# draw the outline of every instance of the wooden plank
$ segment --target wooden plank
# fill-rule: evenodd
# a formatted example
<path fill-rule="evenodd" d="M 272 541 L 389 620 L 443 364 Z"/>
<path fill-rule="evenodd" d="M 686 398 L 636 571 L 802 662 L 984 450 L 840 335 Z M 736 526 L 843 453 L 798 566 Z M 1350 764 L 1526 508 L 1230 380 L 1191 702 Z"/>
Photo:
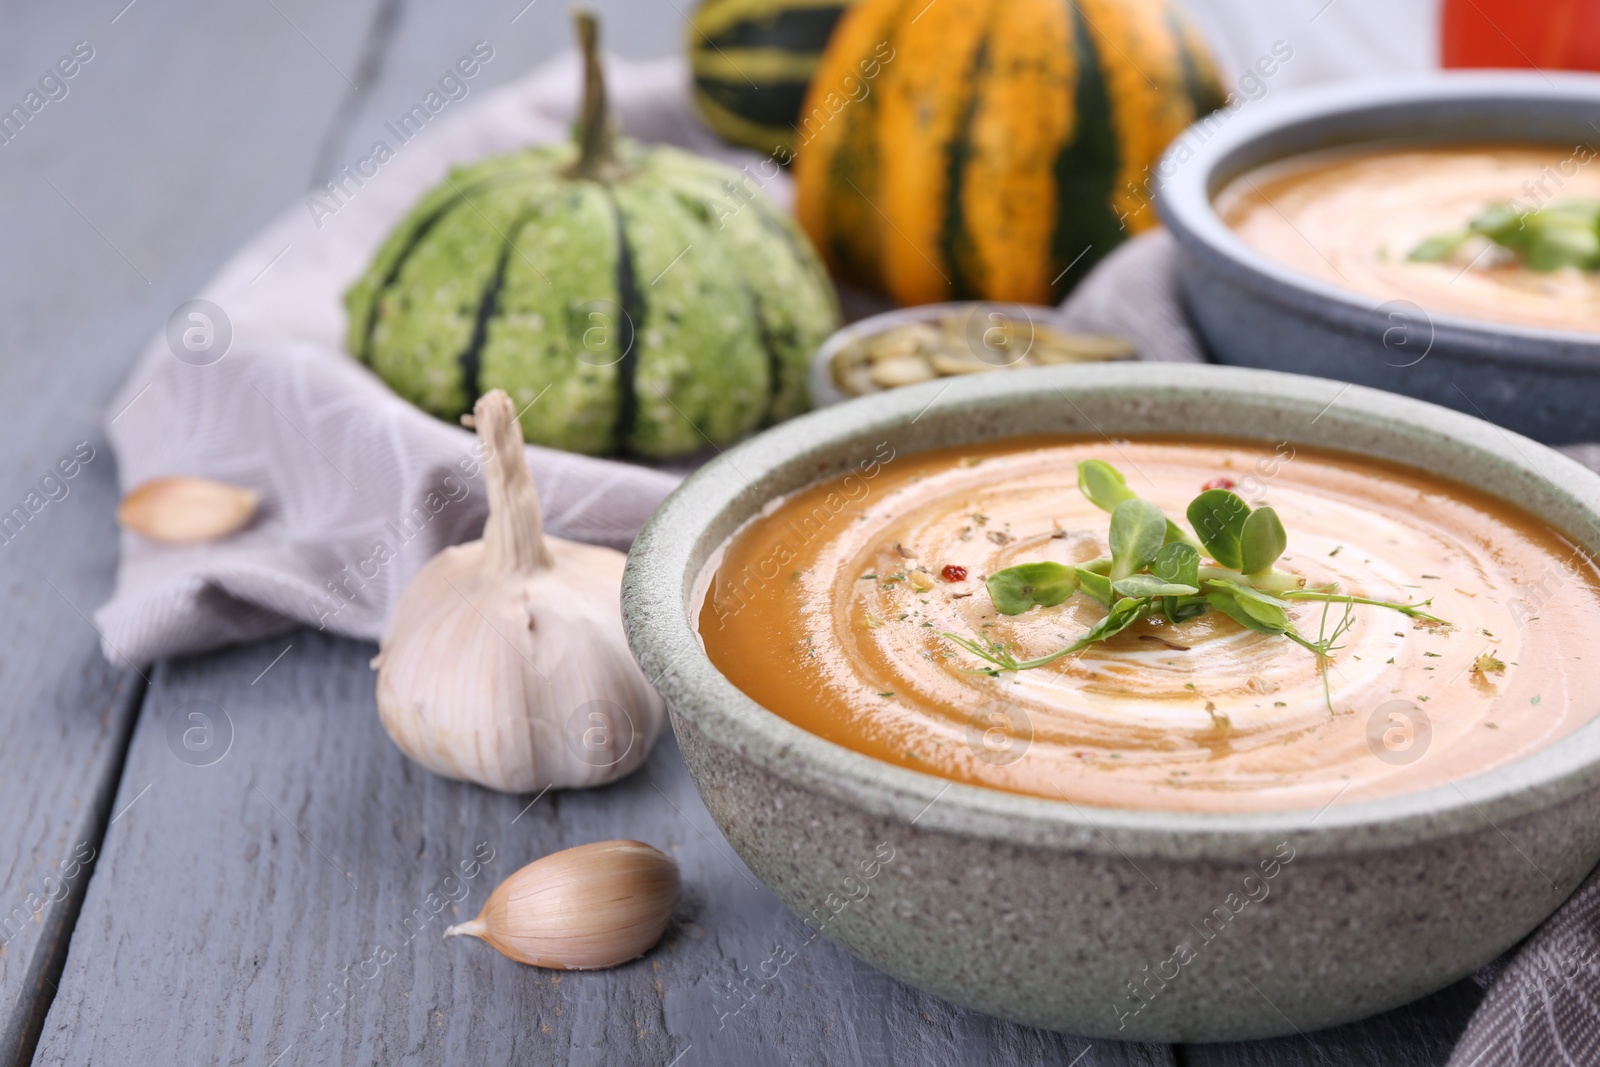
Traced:
<path fill-rule="evenodd" d="M 1484 994 L 1472 980 L 1463 980 L 1433 995 L 1406 1006 L 1362 1022 L 1279 1039 L 1252 1042 L 1186 1046 L 1179 1049 L 1180 1061 L 1186 1067 L 1358 1067 L 1439 1067 L 1445 1064 Z"/>
<path fill-rule="evenodd" d="M 111 514 L 117 495 L 114 464 L 100 431 L 104 406 L 136 350 L 239 241 L 306 185 L 318 133 L 338 103 L 340 76 L 320 60 L 302 30 L 332 57 L 346 54 L 365 37 L 371 4 L 324 6 L 284 0 L 278 6 L 148 2 L 94 12 L 56 5 L 8 5 L 0 38 L 0 98 L 8 110 L 81 41 L 72 77 L 47 85 L 52 97 L 0 146 L 0 289 L 6 312 L 0 319 L 0 448 L 0 519 L 14 517 L 0 535 L 0 811 L 0 1063 L 27 1062 L 66 952 L 66 939 L 93 868 L 82 862 L 97 850 L 144 681 L 136 671 L 104 661 L 89 617 L 112 587 L 117 540 Z M 242 123 L 239 100 L 255 101 Z"/>
<path fill-rule="evenodd" d="M 72 923 L 89 877 L 143 681 L 134 671 L 115 669 L 100 656 L 93 632 L 82 615 L 111 587 L 111 530 L 105 504 L 115 498 L 112 464 L 96 434 L 84 429 L 95 456 L 73 479 L 59 481 L 68 495 L 48 505 L 0 549 L 0 810 L 7 814 L 0 826 L 0 1062 L 27 1062 L 63 962 Z M 23 492 L 7 486 L 6 507 L 25 499 Z M 40 478 L 46 469 L 42 462 L 32 468 Z"/>
<path fill-rule="evenodd" d="M 702 806 L 669 736 L 639 774 L 605 789 L 531 797 L 508 796 L 432 776 L 403 757 L 383 733 L 373 702 L 372 646 L 302 631 L 277 641 L 159 667 L 135 735 L 116 808 L 132 805 L 109 832 L 38 1053 L 40 1063 L 378 1062 L 664 1064 L 896 1063 L 1170 1064 L 1168 1049 L 1087 1041 L 1016 1026 L 953 1008 L 873 970 L 808 932 L 736 859 Z M 558 848 L 619 836 L 643 839 L 675 855 L 683 873 L 687 899 L 662 945 L 644 959 L 605 972 L 560 974 L 513 964 L 477 941 L 441 938 L 444 926 L 472 916 L 497 881 L 522 864 Z M 216 763 L 199 767 L 176 758 L 173 741 L 195 709 L 228 726 L 231 742 Z M 768 982 L 760 966 L 779 947 L 797 954 Z"/>

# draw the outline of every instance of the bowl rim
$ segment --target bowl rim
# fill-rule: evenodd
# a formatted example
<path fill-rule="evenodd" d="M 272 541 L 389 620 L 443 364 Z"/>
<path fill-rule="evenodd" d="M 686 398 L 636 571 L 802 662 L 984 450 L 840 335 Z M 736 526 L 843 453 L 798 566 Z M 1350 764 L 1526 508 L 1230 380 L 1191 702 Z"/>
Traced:
<path fill-rule="evenodd" d="M 1393 324 L 1384 307 L 1413 301 L 1388 301 L 1305 274 L 1250 247 L 1216 214 L 1212 198 L 1224 182 L 1263 162 L 1259 160 L 1230 173 L 1229 164 L 1288 130 L 1331 125 L 1355 116 L 1383 116 L 1420 107 L 1547 107 L 1555 100 L 1600 106 L 1600 75 L 1579 72 L 1439 71 L 1395 77 L 1366 79 L 1290 91 L 1279 97 L 1241 105 L 1220 128 L 1196 145 L 1199 122 L 1173 142 L 1157 165 L 1154 198 L 1159 216 L 1181 247 L 1211 269 L 1220 269 L 1268 299 L 1303 316 L 1381 334 Z M 1594 357 L 1600 354 L 1600 333 L 1493 321 L 1422 309 L 1435 343 L 1446 342 L 1456 355 L 1484 361 L 1594 369 Z M 1461 138 L 1422 138 L 1418 142 L 1459 143 Z M 1268 159 L 1289 158 L 1306 150 L 1291 150 Z M 1364 143 L 1358 137 L 1333 146 Z"/>
<path fill-rule="evenodd" d="M 1600 787 L 1600 714 L 1556 743 L 1502 767 L 1420 791 L 1351 804 L 1268 812 L 1214 813 L 1098 807 L 975 786 L 880 761 L 809 733 L 749 698 L 716 669 L 700 644 L 694 618 L 696 578 L 717 546 L 707 543 L 709 529 L 726 508 L 742 507 L 741 522 L 761 508 L 739 504 L 750 488 L 774 473 L 805 468 L 844 442 L 913 424 L 929 411 L 991 410 L 1009 400 L 1052 390 L 1071 403 L 1098 393 L 1148 392 L 1156 403 L 1196 398 L 1284 404 L 1302 415 L 1334 413 L 1333 426 L 1400 425 L 1454 448 L 1468 449 L 1549 485 L 1548 491 L 1592 526 L 1586 537 L 1565 529 L 1564 534 L 1591 553 L 1600 551 L 1600 476 L 1546 446 L 1469 415 L 1371 388 L 1282 372 L 1222 366 L 1129 362 L 1079 365 L 973 377 L 955 397 L 944 382 L 932 381 L 837 404 L 781 424 L 729 450 L 689 477 L 649 518 L 629 553 L 622 589 L 624 624 L 633 654 L 672 710 L 706 741 L 802 789 L 840 799 L 874 817 L 920 829 L 1024 846 L 1171 859 L 1259 859 L 1283 841 L 1350 852 L 1392 848 L 1478 831 L 1554 806 Z"/>

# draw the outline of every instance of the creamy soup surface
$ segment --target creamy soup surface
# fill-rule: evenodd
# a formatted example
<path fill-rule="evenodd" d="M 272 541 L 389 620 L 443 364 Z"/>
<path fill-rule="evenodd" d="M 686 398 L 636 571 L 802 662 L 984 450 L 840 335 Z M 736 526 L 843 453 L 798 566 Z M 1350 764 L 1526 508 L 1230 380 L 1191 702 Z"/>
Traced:
<path fill-rule="evenodd" d="M 1236 178 L 1215 198 L 1218 214 L 1250 247 L 1305 274 L 1383 299 L 1407 299 L 1432 312 L 1564 330 L 1600 331 L 1600 275 L 1571 268 L 1537 273 L 1520 264 L 1512 254 L 1479 237 L 1466 242 L 1451 259 L 1434 263 L 1409 261 L 1410 253 L 1427 238 L 1460 231 L 1490 204 L 1511 202 L 1526 210 L 1579 198 L 1600 199 L 1600 170 L 1590 150 L 1568 146 L 1486 144 L 1451 147 L 1346 149 L 1310 154 L 1275 163 Z"/>
<path fill-rule="evenodd" d="M 1256 811 L 1319 807 L 1416 791 L 1505 764 L 1551 744 L 1590 719 L 1600 705 L 1600 587 L 1593 562 L 1544 524 L 1485 495 L 1399 467 L 1282 445 L 1029 439 L 895 457 L 886 445 L 850 475 L 817 483 L 775 503 L 736 532 L 701 576 L 699 633 L 712 662 L 760 704 L 812 733 L 882 760 L 964 782 L 1091 805 L 1197 811 Z M 1107 554 L 1108 517 L 1079 494 L 1074 465 L 1091 457 L 1117 465 L 1135 491 L 1179 520 L 1204 484 L 1223 476 L 1253 503 L 1275 506 L 1289 534 L 1280 567 L 1345 592 L 1401 602 L 1429 598 L 1449 627 L 1431 627 L 1385 608 L 1358 606 L 1330 670 L 1331 713 L 1314 655 L 1284 638 L 1253 632 L 1214 612 L 1176 626 L 1151 620 L 1047 667 L 990 677 L 966 671 L 984 664 L 940 635 L 941 630 L 1007 642 L 1019 660 L 1052 653 L 1102 618 L 1106 610 L 1080 592 L 1061 605 L 998 616 L 982 580 L 995 570 L 1041 559 L 1074 564 Z M 1301 632 L 1317 636 L 1322 605 L 1298 601 L 1289 610 Z M 1475 670 L 1485 652 L 1505 669 Z"/>

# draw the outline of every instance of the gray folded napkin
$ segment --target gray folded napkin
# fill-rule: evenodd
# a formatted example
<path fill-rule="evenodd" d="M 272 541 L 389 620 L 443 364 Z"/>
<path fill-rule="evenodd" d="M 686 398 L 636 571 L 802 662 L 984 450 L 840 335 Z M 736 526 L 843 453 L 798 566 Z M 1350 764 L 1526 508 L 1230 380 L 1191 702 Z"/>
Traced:
<path fill-rule="evenodd" d="M 576 99 L 577 64 L 568 56 L 433 121 L 371 179 L 290 208 L 246 245 L 144 350 L 106 415 L 123 490 L 162 475 L 198 475 L 255 488 L 264 502 L 256 522 L 234 537 L 204 546 L 170 547 L 123 534 L 115 594 L 95 614 L 107 659 L 135 664 L 254 639 L 304 624 L 367 640 L 381 637 L 391 605 L 420 565 L 443 547 L 478 536 L 487 510 L 471 434 L 415 410 L 342 352 L 342 294 L 394 223 L 452 165 L 566 135 Z M 1600 965 L 1596 961 L 1600 883 L 1594 876 L 1506 962 L 1479 975 L 1490 991 L 1451 1061 L 1453 1067 L 1600 1063 Z M 1199 362 L 1204 358 L 1176 295 L 1176 247 L 1159 231 L 1130 241 L 1104 260 L 1061 308 L 1066 328 L 1128 336 L 1151 361 Z M 678 482 L 677 473 L 532 447 L 526 450 L 552 535 L 626 548 L 646 517 Z M 637 138 L 673 143 L 757 170 L 765 193 L 784 205 L 792 197 L 787 175 L 758 170 L 759 158 L 721 145 L 693 117 L 680 61 L 609 62 L 613 100 L 622 128 Z M 1600 445 L 1566 450 L 1600 469 Z"/>

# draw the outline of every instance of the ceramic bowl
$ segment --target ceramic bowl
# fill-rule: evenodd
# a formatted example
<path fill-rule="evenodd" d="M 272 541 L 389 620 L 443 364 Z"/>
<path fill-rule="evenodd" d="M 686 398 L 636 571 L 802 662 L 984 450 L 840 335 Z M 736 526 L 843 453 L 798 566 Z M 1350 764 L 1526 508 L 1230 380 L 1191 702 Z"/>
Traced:
<path fill-rule="evenodd" d="M 622 595 L 633 654 L 664 695 L 684 758 L 713 818 L 751 870 L 814 929 L 878 968 L 953 1002 L 1016 1021 L 1089 1036 L 1181 1042 L 1255 1038 L 1328 1026 L 1390 1009 L 1460 979 L 1513 945 L 1551 913 L 1600 859 L 1600 720 L 1527 759 L 1438 788 L 1374 802 L 1263 814 L 1197 814 L 1091 807 L 974 787 L 877 761 L 803 731 L 745 696 L 711 665 L 696 634 L 695 584 L 708 559 L 740 525 L 782 495 L 891 447 L 896 454 L 1033 433 L 1092 435 L 1184 434 L 1319 446 L 1402 462 L 1516 502 L 1587 549 L 1600 548 L 1600 478 L 1558 453 L 1472 417 L 1391 394 L 1320 379 L 1238 368 L 1123 363 L 1029 370 L 967 378 L 956 391 L 934 381 L 836 405 L 781 425 L 731 450 L 689 478 L 648 521 L 630 553 Z"/>
<path fill-rule="evenodd" d="M 1199 123 L 1180 137 L 1157 168 L 1157 208 L 1183 252 L 1179 281 L 1188 311 L 1213 358 L 1223 363 L 1295 371 L 1380 387 L 1479 415 L 1541 440 L 1559 443 L 1600 439 L 1600 334 L 1486 322 L 1430 311 L 1408 300 L 1386 301 L 1302 275 L 1245 245 L 1213 210 L 1212 200 L 1229 181 L 1256 167 L 1306 152 L 1382 141 L 1412 144 L 1508 141 L 1600 146 L 1593 118 L 1600 113 L 1600 79 L 1590 74 L 1470 72 L 1342 85 L 1263 99 Z"/>

